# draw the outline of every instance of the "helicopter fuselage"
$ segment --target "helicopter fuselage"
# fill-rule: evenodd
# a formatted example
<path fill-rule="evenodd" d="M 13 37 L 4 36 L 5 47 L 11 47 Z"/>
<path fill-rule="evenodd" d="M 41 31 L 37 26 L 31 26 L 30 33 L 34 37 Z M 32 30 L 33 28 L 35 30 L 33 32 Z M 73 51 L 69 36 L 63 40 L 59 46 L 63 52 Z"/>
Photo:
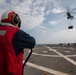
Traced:
<path fill-rule="evenodd" d="M 72 19 L 70 20 L 74 19 L 73 14 L 72 16 L 70 12 L 67 12 L 67 19 Z"/>

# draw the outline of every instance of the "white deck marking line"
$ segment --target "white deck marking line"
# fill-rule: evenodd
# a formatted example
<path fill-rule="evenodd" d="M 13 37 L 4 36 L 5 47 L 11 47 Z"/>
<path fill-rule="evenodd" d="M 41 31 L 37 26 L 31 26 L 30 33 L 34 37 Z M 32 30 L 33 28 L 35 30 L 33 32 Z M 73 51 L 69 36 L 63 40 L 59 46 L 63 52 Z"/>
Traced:
<path fill-rule="evenodd" d="M 54 57 L 60 57 L 62 56 L 57 55 L 53 55 L 41 54 L 32 52 L 34 53 L 31 54 L 36 55 L 43 56 Z"/>
<path fill-rule="evenodd" d="M 62 57 L 70 62 L 74 65 L 76 66 L 76 62 L 73 60 L 60 53 L 57 51 L 55 50 L 57 49 L 51 49 L 50 47 L 46 46 L 45 47 L 52 51 L 56 53 Z"/>
<path fill-rule="evenodd" d="M 69 74 L 58 71 L 48 68 L 38 65 L 28 62 L 27 61 L 26 65 L 30 66 L 43 71 L 47 71 L 49 73 L 56 75 L 69 75 Z"/>
<path fill-rule="evenodd" d="M 56 55 L 52 55 L 44 54 L 34 53 L 34 52 L 31 54 L 36 55 L 42 56 L 53 57 L 60 57 L 62 56 Z M 76 55 L 64 55 L 67 57 L 76 57 Z"/>
<path fill-rule="evenodd" d="M 76 55 L 65 55 L 68 57 L 75 57 Z"/>
<path fill-rule="evenodd" d="M 42 48 L 34 48 L 33 50 L 36 50 L 37 49 L 37 50 Z"/>

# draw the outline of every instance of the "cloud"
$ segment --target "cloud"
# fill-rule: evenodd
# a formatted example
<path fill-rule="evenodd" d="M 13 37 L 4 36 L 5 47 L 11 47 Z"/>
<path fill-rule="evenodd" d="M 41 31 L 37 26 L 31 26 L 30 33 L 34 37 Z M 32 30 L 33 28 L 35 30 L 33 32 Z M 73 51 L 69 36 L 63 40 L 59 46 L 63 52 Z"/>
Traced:
<path fill-rule="evenodd" d="M 4 1 L 5 0 L 0 0 L 0 4 L 2 4 Z"/>
<path fill-rule="evenodd" d="M 22 27 L 21 28 L 26 30 L 30 30 L 35 28 L 40 25 L 44 23 L 43 22 L 46 17 L 43 17 L 47 14 L 45 13 L 49 14 L 50 12 L 50 10 L 47 10 L 46 13 L 44 12 L 47 5 L 51 6 L 49 5 L 53 3 L 54 6 L 58 6 L 59 2 L 55 3 L 57 2 L 52 0 L 45 1 L 47 0 L 35 0 L 37 1 L 31 0 L 22 0 L 22 2 L 19 0 L 14 1 L 16 0 L 7 0 L 7 3 L 5 0 L 5 3 L 1 4 L 5 6 L 4 9 L 5 10 L 13 10 L 19 14 L 22 21 Z M 54 9 L 53 12 L 56 13 L 60 10 L 58 9 Z M 54 25 L 58 22 L 52 21 L 54 22 L 49 22 L 53 25 Z M 6 5 L 10 6 L 7 8 Z"/>
<path fill-rule="evenodd" d="M 50 24 L 55 26 L 55 24 L 56 26 L 58 22 L 56 21 L 49 21 Z"/>
<path fill-rule="evenodd" d="M 38 26 L 38 29 L 37 30 L 42 33 L 46 33 L 48 29 L 48 28 L 42 25 Z"/>
<path fill-rule="evenodd" d="M 19 2 L 19 0 L 8 0 L 8 2 L 14 5 L 18 4 Z"/>
<path fill-rule="evenodd" d="M 23 22 L 23 25 L 25 24 L 25 26 L 23 26 L 22 28 L 24 27 L 25 28 L 26 27 L 27 30 L 31 30 L 31 29 L 34 29 L 36 27 L 42 24 L 45 18 L 44 18 L 44 9 L 45 9 L 45 7 L 42 7 L 38 4 L 39 1 L 32 3 L 32 5 L 28 4 L 28 6 L 27 6 L 27 10 L 26 10 L 26 7 L 24 9 L 25 10 L 25 14 L 23 14 L 24 16 L 21 16 Z M 32 7 L 30 8 L 30 7 Z M 26 11 L 28 11 L 26 12 Z"/>
<path fill-rule="evenodd" d="M 6 1 L 1 6 L 3 6 L 4 10 L 13 10 L 16 12 L 20 15 L 20 18 L 21 18 L 22 22 L 23 25 L 22 25 L 22 28 L 28 29 L 27 30 L 30 30 L 42 24 L 44 20 L 44 9 L 46 8 L 44 6 L 42 6 L 42 1 L 37 0 L 34 3 L 33 0 L 26 0 L 21 2 L 21 3 L 20 0 L 17 0 L 15 1 L 15 0 L 7 0 L 7 2 Z M 9 6 L 8 8 L 6 7 L 8 5 Z M 8 2 L 8 3 L 7 2 Z M 1 8 L 2 8 L 2 7 Z"/>
<path fill-rule="evenodd" d="M 38 15 L 38 16 L 33 16 L 31 17 L 31 16 L 25 16 L 22 21 L 23 21 L 23 24 L 25 24 L 22 26 L 28 30 L 30 30 L 38 26 L 41 25 L 42 22 L 43 22 L 44 19 L 43 17 L 44 14 L 43 13 L 41 15 Z M 24 26 L 25 25 L 25 26 Z"/>
<path fill-rule="evenodd" d="M 56 14 L 58 13 L 62 13 L 64 11 L 60 8 L 55 8 L 51 11 Z"/>
<path fill-rule="evenodd" d="M 63 22 L 64 18 L 60 19 L 54 20 L 49 21 L 50 24 L 54 26 L 61 24 Z"/>

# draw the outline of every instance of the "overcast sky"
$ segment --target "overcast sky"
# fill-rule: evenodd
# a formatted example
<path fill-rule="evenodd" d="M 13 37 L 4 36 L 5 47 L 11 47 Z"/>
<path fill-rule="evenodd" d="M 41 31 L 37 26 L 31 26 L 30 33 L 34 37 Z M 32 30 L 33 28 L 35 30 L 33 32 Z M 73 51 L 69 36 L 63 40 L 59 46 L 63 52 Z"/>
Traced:
<path fill-rule="evenodd" d="M 8 10 L 13 10 L 18 13 L 21 19 L 22 23 L 21 29 L 28 33 L 32 36 L 35 37 L 37 45 L 38 44 L 49 44 L 47 43 L 51 44 L 64 43 L 72 43 L 76 42 L 76 13 L 71 14 L 73 15 L 75 19 L 74 18 L 71 22 L 71 26 L 72 25 L 75 27 L 71 30 L 69 30 L 68 27 L 70 24 L 70 20 L 67 20 L 67 16 L 66 15 L 67 9 L 73 10 L 72 9 L 76 8 L 76 0 L 0 0 L 0 15 L 1 17 L 2 13 Z M 73 11 L 76 12 L 76 10 Z"/>

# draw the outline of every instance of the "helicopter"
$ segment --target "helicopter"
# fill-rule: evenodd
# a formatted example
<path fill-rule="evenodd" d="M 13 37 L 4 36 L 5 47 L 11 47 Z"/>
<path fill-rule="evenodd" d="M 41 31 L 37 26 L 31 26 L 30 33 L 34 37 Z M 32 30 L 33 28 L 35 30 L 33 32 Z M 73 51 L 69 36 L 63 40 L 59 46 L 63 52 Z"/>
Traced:
<path fill-rule="evenodd" d="M 67 12 L 67 19 L 72 19 L 70 20 L 74 19 L 73 14 L 72 16 L 70 12 Z"/>
<path fill-rule="evenodd" d="M 67 13 L 66 11 L 67 19 L 69 19 L 73 20 L 74 18 L 72 14 L 72 13 L 76 13 L 76 12 L 73 11 L 76 9 L 76 8 L 72 9 L 72 10 L 69 8 L 67 8 Z"/>
<path fill-rule="evenodd" d="M 70 9 L 70 7 L 68 7 L 67 9 L 66 16 L 67 14 L 67 19 L 70 20 L 70 27 L 69 25 L 68 29 L 73 29 L 73 26 L 71 24 L 71 20 L 75 19 L 72 13 L 76 13 L 76 12 L 73 11 L 76 9 L 76 8 Z"/>

